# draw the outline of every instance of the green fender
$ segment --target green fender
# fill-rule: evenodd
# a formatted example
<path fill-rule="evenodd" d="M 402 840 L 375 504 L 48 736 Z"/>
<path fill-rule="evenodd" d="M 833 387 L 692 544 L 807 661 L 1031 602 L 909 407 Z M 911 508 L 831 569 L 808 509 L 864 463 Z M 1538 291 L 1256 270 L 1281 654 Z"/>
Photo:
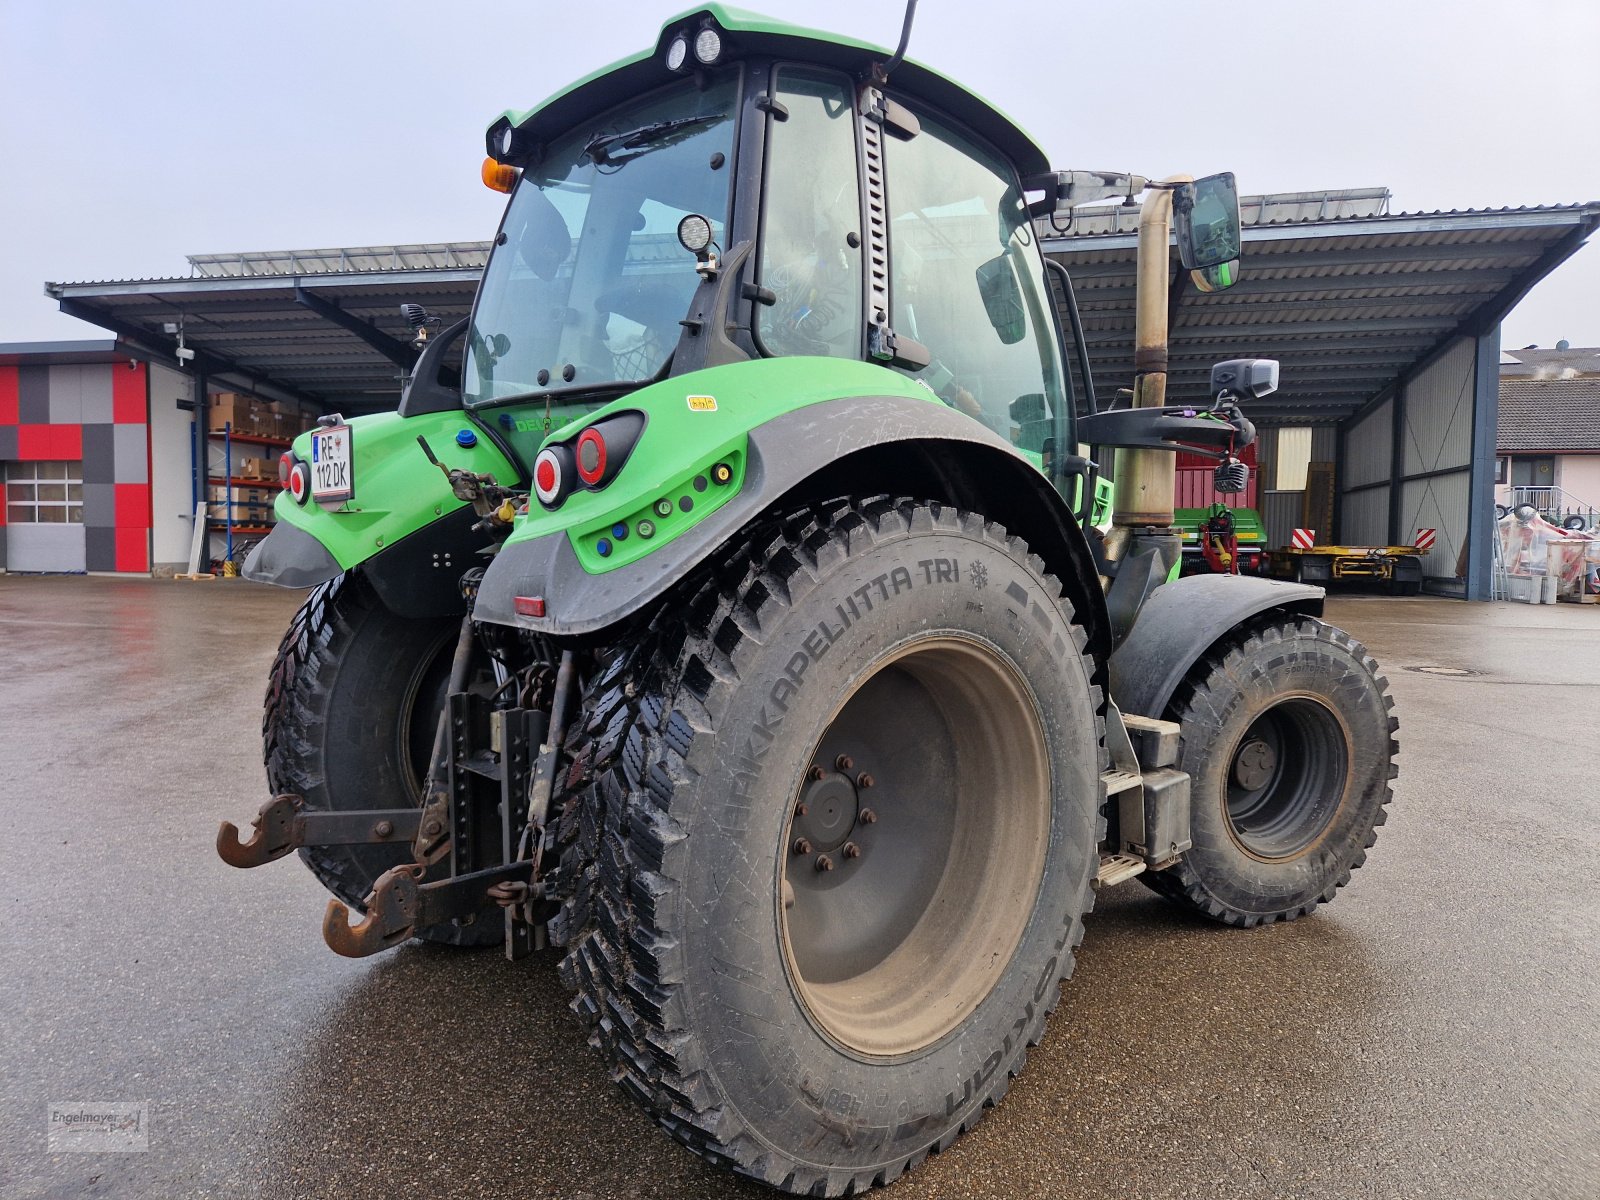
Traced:
<path fill-rule="evenodd" d="M 1039 470 L 1037 456 L 1024 453 L 980 422 L 949 407 L 923 384 L 874 364 L 839 359 L 790 357 L 727 364 L 652 384 L 553 433 L 547 442 L 570 441 L 585 426 L 617 412 L 642 411 L 647 421 L 622 470 L 601 490 L 577 490 L 551 511 L 534 501 L 487 568 L 475 602 L 474 618 L 564 637 L 598 634 L 636 614 L 736 536 L 750 521 L 788 502 L 849 494 L 914 494 L 975 508 L 1023 535 L 1061 577 L 1085 623 L 1097 628 L 1103 606 L 1089 550 L 1067 507 Z M 517 611 L 517 598 L 543 600 L 543 617 Z M 717 467 L 726 467 L 728 483 L 716 484 Z"/>
<path fill-rule="evenodd" d="M 522 474 L 487 429 L 460 411 L 402 417 L 391 413 L 351 418 L 353 498 L 335 507 L 297 503 L 285 488 L 275 500 L 275 529 L 252 551 L 243 568 L 245 578 L 292 587 L 310 587 L 365 563 L 383 599 L 403 615 L 426 616 L 462 611 L 458 579 L 470 565 L 472 509 L 453 495 L 444 473 L 429 463 L 416 439 L 420 434 L 444 464 L 494 476 L 502 484 L 516 485 Z M 293 441 L 292 452 L 300 460 L 309 460 L 311 434 L 306 432 Z M 464 447 L 456 439 L 465 430 L 474 444 Z"/>

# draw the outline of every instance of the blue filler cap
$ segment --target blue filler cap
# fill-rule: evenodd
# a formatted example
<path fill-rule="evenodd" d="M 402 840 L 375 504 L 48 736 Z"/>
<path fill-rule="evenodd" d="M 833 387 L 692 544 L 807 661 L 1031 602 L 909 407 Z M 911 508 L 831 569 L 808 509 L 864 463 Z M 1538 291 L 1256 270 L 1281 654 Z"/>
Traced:
<path fill-rule="evenodd" d="M 601 537 L 596 544 L 596 552 L 601 558 L 609 557 L 612 551 L 612 546 L 609 540 Z"/>
<path fill-rule="evenodd" d="M 458 445 L 465 448 L 470 448 L 476 445 L 478 438 L 474 431 L 470 429 L 460 429 L 455 436 L 455 440 Z"/>

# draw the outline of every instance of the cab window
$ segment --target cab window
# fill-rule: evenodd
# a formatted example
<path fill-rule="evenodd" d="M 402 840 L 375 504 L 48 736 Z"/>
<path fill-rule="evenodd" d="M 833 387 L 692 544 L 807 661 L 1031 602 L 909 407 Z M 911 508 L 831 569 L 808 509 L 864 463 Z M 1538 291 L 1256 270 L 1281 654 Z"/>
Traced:
<path fill-rule="evenodd" d="M 1040 254 L 1014 173 L 1004 159 L 933 117 L 920 114 L 921 133 L 907 141 L 885 138 L 890 234 L 891 327 L 927 346 L 932 362 L 914 374 L 947 403 L 972 416 L 1023 449 L 1041 451 L 1051 428 L 1051 414 L 1063 401 L 1063 384 L 1054 324 L 1045 305 Z"/>
<path fill-rule="evenodd" d="M 760 247 L 760 282 L 776 295 L 776 304 L 758 307 L 760 339 L 765 350 L 773 355 L 814 355 L 860 358 L 863 340 L 861 218 L 852 85 L 845 76 L 813 68 L 786 66 L 778 68 L 774 95 L 787 111 L 786 119 L 772 122 L 766 167 L 765 210 Z"/>

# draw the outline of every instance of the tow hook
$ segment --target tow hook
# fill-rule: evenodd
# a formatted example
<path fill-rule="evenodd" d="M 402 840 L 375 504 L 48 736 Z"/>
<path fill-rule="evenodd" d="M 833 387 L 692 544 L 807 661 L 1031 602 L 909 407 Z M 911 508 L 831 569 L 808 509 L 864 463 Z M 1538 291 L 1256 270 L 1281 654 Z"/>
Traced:
<path fill-rule="evenodd" d="M 329 948 L 347 958 L 365 957 L 401 943 L 421 929 L 477 913 L 490 898 L 496 900 L 507 891 L 502 885 L 519 883 L 526 887 L 531 879 L 533 862 L 524 860 L 425 884 L 421 882 L 427 868 L 416 863 L 398 865 L 381 875 L 363 902 L 366 914 L 358 924 L 350 925 L 350 910 L 338 899 L 330 900 L 323 921 L 323 936 Z"/>
<path fill-rule="evenodd" d="M 232 821 L 221 822 L 216 840 L 217 853 L 227 864 L 239 868 L 252 868 L 281 858 L 303 846 L 405 843 L 417 836 L 421 811 L 415 808 L 340 812 L 305 811 L 303 798 L 294 794 L 281 794 L 264 803 L 252 823 L 252 832 L 248 840 L 241 841 L 239 830 Z"/>

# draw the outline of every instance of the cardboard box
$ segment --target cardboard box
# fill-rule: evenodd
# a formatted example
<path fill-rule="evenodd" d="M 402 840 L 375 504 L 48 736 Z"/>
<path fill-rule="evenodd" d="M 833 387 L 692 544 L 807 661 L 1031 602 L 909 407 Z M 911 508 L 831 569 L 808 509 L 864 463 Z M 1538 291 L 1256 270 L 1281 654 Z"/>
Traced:
<path fill-rule="evenodd" d="M 249 422 L 248 403 L 246 398 L 234 393 L 216 393 L 209 396 L 208 427 L 211 431 L 222 432 L 226 426 L 231 426 L 234 432 L 246 432 L 242 422 Z"/>

